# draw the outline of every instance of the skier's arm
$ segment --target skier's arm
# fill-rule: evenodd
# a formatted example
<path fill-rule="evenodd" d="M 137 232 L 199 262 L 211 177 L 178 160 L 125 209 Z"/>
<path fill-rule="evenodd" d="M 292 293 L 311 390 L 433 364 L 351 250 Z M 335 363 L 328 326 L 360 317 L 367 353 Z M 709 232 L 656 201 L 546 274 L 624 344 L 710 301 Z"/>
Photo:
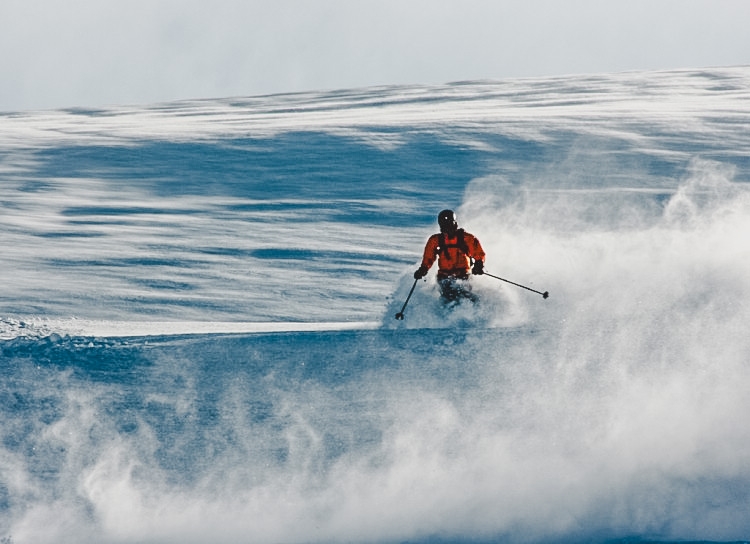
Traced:
<path fill-rule="evenodd" d="M 470 255 L 474 260 L 474 264 L 472 268 L 472 274 L 479 275 L 483 274 L 483 269 L 485 257 L 485 253 L 478 239 L 471 235 L 470 240 L 469 247 Z"/>
<path fill-rule="evenodd" d="M 439 235 L 435 234 L 430 237 L 427 242 L 425 248 L 422 261 L 422 265 L 428 269 L 432 266 L 436 259 L 438 254 L 439 240 Z"/>
<path fill-rule="evenodd" d="M 468 246 L 470 251 L 470 257 L 476 261 L 480 261 L 484 262 L 485 258 L 485 253 L 479 241 L 476 237 L 472 236 L 471 235 Z"/>
<path fill-rule="evenodd" d="M 424 252 L 421 266 L 415 271 L 414 276 L 415 279 L 419 279 L 425 276 L 437 257 L 439 243 L 439 239 L 438 235 L 432 235 L 427 241 Z"/>

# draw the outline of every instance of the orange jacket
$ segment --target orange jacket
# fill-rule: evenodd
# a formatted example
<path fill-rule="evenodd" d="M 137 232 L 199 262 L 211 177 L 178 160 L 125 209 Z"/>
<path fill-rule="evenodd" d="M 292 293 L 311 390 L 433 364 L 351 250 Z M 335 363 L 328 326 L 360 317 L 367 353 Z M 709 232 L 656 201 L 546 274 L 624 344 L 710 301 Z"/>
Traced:
<path fill-rule="evenodd" d="M 432 235 L 428 240 L 425 247 L 422 265 L 429 269 L 437 258 L 438 261 L 438 277 L 446 277 L 450 276 L 461 277 L 467 277 L 471 267 L 471 259 L 484 261 L 485 253 L 477 237 L 459 228 L 454 237 L 441 233 Z"/>

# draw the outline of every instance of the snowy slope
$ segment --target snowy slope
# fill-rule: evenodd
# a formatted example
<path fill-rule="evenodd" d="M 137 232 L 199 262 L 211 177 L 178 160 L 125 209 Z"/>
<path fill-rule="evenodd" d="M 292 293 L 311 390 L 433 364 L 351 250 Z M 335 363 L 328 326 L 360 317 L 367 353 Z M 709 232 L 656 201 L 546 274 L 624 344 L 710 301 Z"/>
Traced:
<path fill-rule="evenodd" d="M 740 541 L 750 535 L 750 433 L 744 420 L 749 406 L 750 184 L 750 68 L 619 74 L 367 89 L 174 103 L 141 107 L 0 114 L 0 368 L 2 372 L 0 440 L 0 537 L 9 542 L 563 542 L 620 539 Z M 438 210 L 456 208 L 461 225 L 479 237 L 488 255 L 487 270 L 550 294 L 549 300 L 486 276 L 471 279 L 481 304 L 446 312 L 437 299 L 433 275 L 418 283 L 402 321 L 396 320 Z"/>

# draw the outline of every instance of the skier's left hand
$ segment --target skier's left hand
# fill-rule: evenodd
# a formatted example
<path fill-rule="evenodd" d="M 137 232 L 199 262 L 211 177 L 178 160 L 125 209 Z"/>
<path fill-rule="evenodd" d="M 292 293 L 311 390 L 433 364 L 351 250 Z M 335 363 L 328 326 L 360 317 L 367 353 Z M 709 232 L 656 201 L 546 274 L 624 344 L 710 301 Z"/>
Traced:
<path fill-rule="evenodd" d="M 483 261 L 479 260 L 476 260 L 472 268 L 472 274 L 477 275 L 481 275 L 484 273 L 483 266 Z"/>

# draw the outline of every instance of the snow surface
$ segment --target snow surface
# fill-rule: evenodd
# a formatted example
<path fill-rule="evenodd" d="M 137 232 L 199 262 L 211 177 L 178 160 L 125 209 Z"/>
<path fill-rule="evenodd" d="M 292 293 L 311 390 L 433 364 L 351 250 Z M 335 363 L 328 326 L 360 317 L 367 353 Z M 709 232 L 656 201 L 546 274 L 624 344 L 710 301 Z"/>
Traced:
<path fill-rule="evenodd" d="M 55 542 L 602 542 L 614 539 L 740 541 L 750 535 L 750 432 L 745 420 L 750 408 L 750 306 L 750 68 L 739 67 L 379 88 L 182 102 L 139 107 L 0 114 L 0 372 L 0 539 L 13 544 Z M 550 294 L 549 299 L 485 276 L 471 279 L 481 303 L 448 310 L 439 303 L 433 272 L 417 285 L 402 321 L 396 320 L 439 209 L 456 208 L 461 225 L 479 237 L 487 253 L 487 271 Z"/>

